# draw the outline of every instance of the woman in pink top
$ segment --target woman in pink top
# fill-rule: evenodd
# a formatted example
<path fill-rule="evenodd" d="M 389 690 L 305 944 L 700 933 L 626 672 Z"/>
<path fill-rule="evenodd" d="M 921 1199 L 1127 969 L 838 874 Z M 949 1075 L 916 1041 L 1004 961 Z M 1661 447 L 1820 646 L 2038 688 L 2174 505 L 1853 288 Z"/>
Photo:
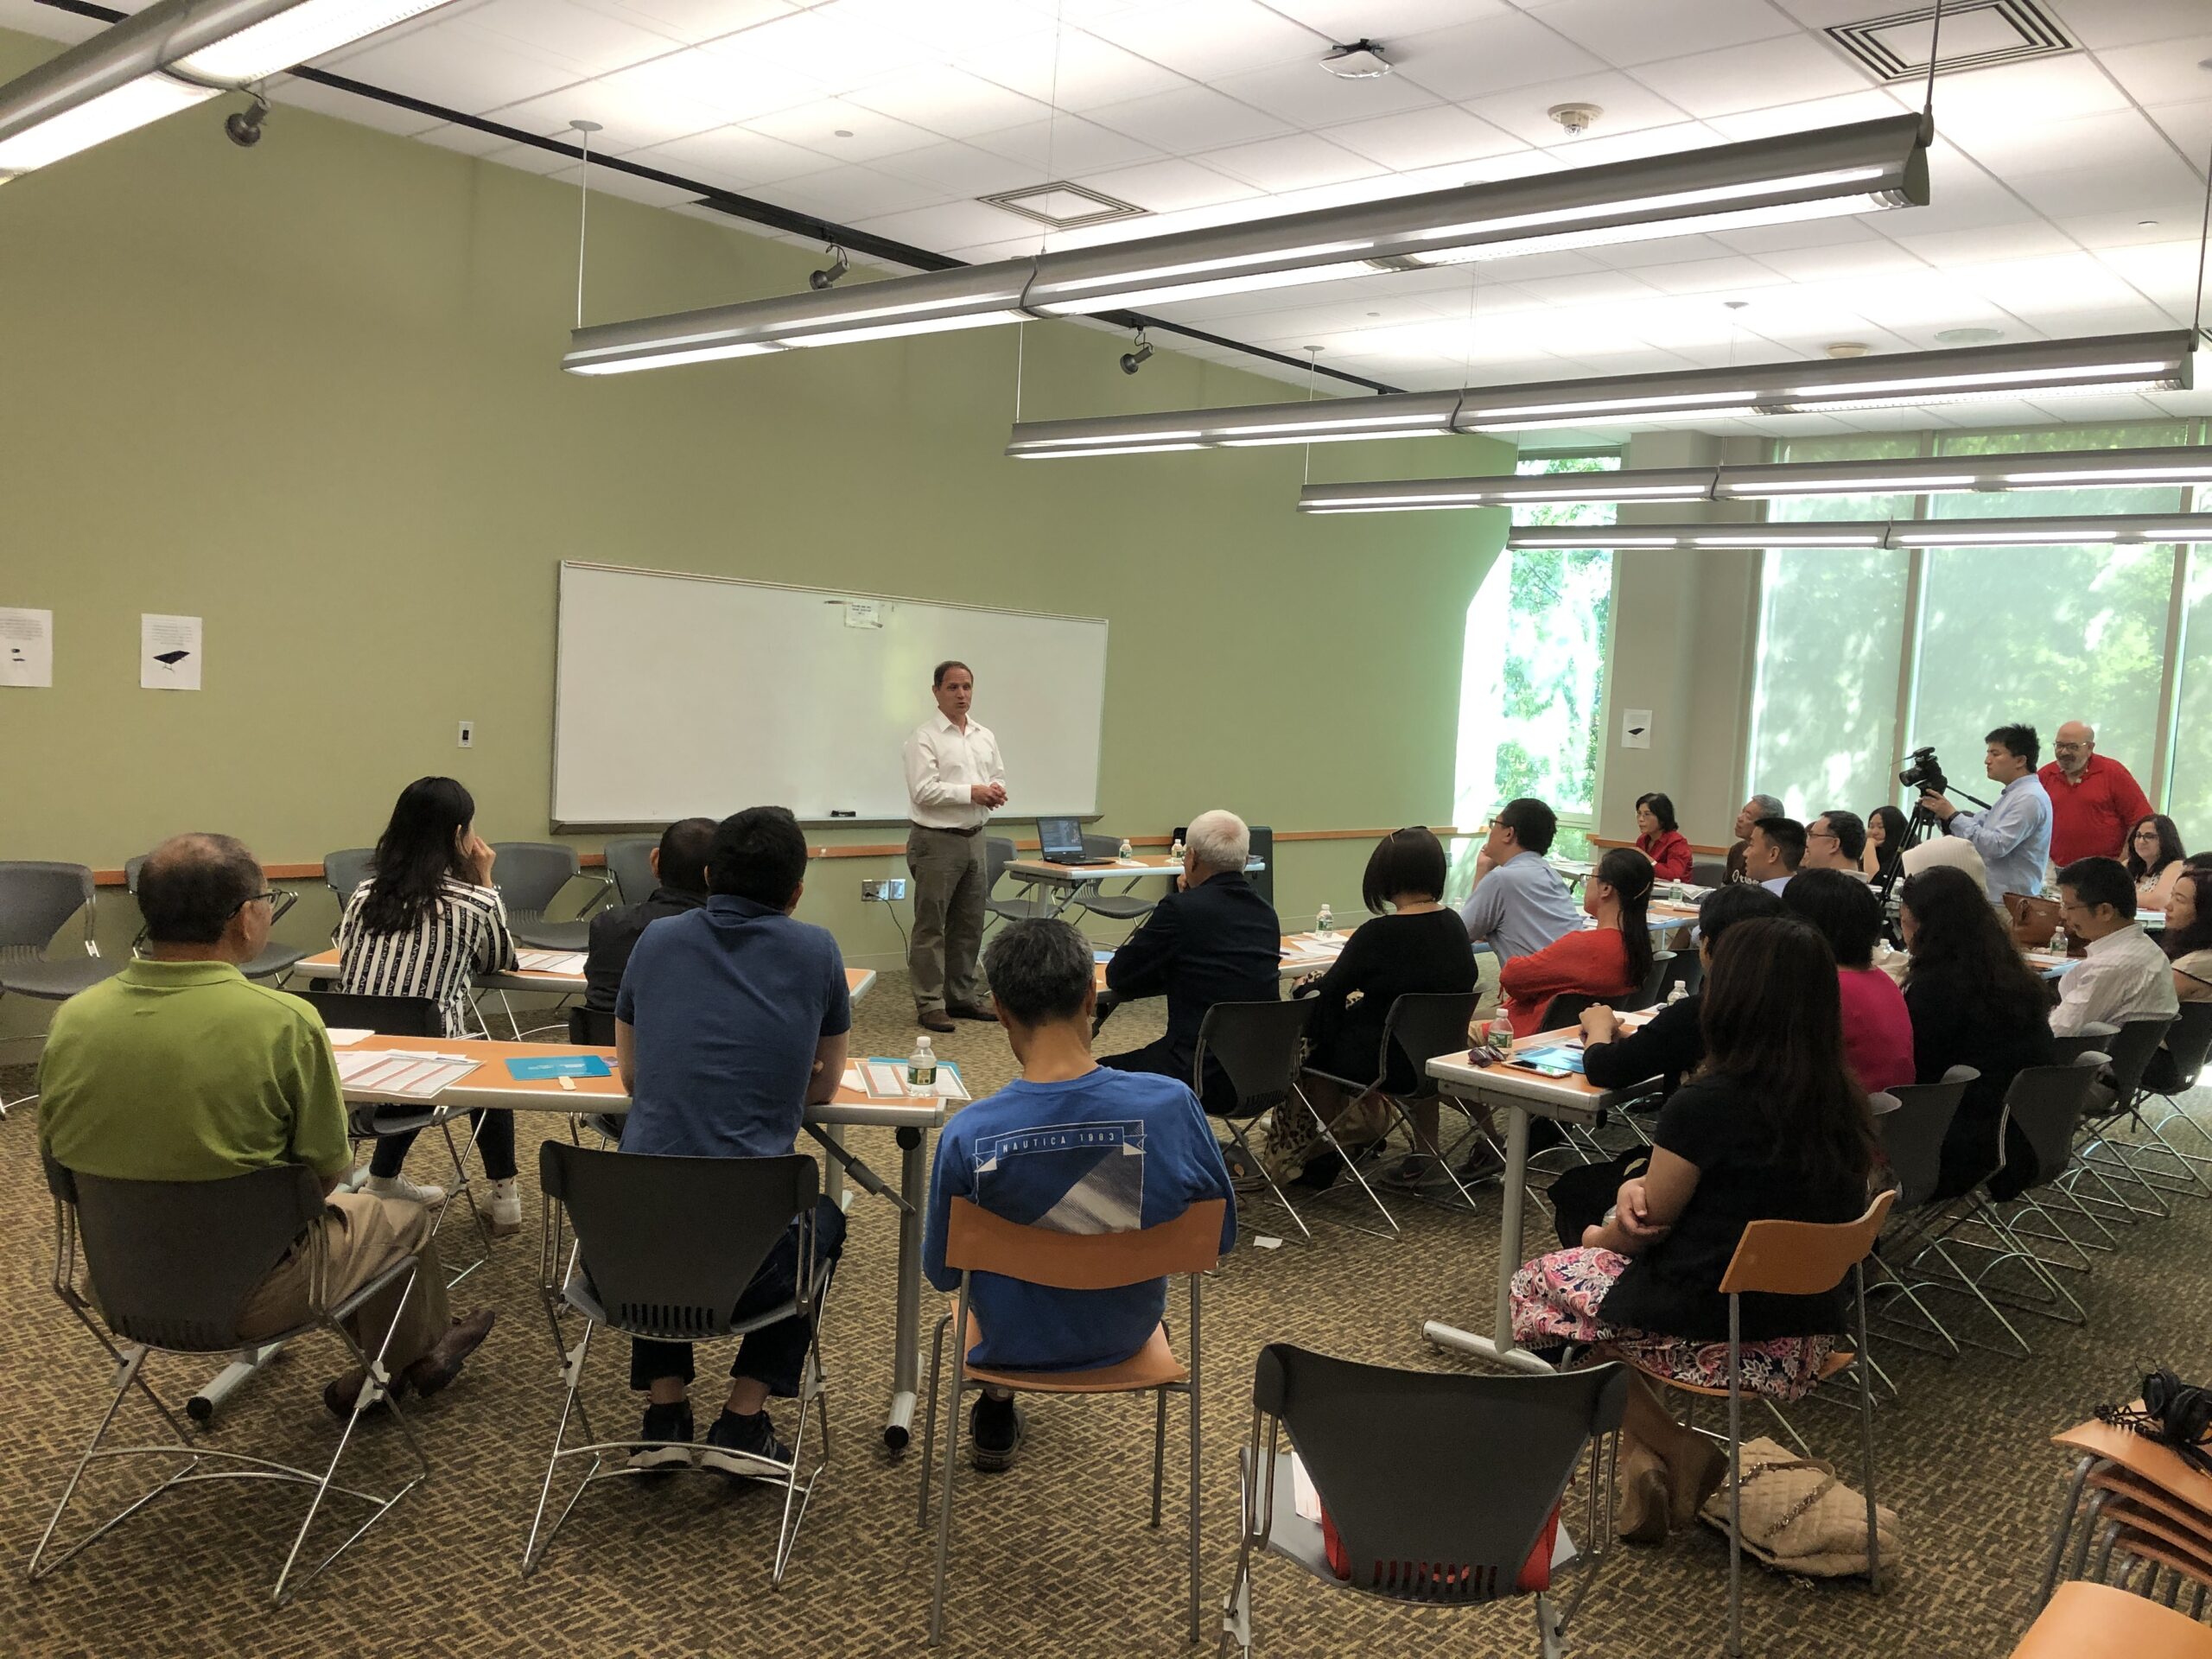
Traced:
<path fill-rule="evenodd" d="M 1640 796 L 1635 803 L 1639 835 L 1636 845 L 1653 864 L 1656 880 L 1685 881 L 1690 879 L 1693 860 L 1691 846 L 1679 830 L 1671 799 L 1665 793 L 1651 792 Z"/>
<path fill-rule="evenodd" d="M 1811 923 L 1827 939 L 1836 959 L 1846 1057 L 1862 1089 L 1871 1093 L 1913 1084 L 1917 1075 L 1910 1014 L 1897 983 L 1872 963 L 1872 952 L 1880 933 L 1880 906 L 1867 882 L 1840 870 L 1805 870 L 1790 879 L 1782 894 L 1786 909 Z"/>

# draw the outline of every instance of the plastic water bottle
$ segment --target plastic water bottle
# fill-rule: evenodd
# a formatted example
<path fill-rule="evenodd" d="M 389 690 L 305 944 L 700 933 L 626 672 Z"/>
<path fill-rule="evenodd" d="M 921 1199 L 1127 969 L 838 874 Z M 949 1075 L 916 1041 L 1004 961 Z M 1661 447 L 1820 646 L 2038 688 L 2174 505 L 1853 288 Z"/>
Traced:
<path fill-rule="evenodd" d="M 2056 956 L 2063 957 L 2067 954 L 2067 938 L 2065 930 L 2063 925 L 2055 930 L 2049 946 L 2050 951 Z"/>
<path fill-rule="evenodd" d="M 1667 1005 L 1671 1006 L 1683 1000 L 1688 995 L 1687 984 L 1678 980 L 1673 987 L 1666 999 Z"/>
<path fill-rule="evenodd" d="M 1125 837 L 1120 841 L 1117 851 L 1117 855 L 1120 859 L 1126 861 L 1134 857 L 1134 849 L 1130 841 Z"/>
<path fill-rule="evenodd" d="M 930 1036 L 924 1034 L 918 1037 L 916 1046 L 907 1063 L 907 1086 L 909 1096 L 925 1097 L 935 1096 L 938 1062 Z"/>
<path fill-rule="evenodd" d="M 1185 842 L 1179 839 L 1175 839 L 1169 849 L 1169 855 L 1172 860 L 1179 863 L 1182 861 L 1186 853 Z"/>
<path fill-rule="evenodd" d="M 1316 931 L 1321 938 L 1333 938 L 1333 913 L 1330 906 L 1325 901 L 1319 906 L 1316 918 Z"/>

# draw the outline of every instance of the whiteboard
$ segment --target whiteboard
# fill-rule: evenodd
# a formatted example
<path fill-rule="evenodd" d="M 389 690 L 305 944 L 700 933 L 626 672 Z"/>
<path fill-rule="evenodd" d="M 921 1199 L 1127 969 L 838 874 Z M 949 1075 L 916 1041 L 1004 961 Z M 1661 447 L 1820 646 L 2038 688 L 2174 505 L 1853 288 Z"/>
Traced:
<path fill-rule="evenodd" d="M 905 821 L 909 816 L 901 752 L 906 735 L 934 712 L 930 677 L 936 663 L 954 657 L 972 665 L 977 683 L 974 717 L 996 734 L 1007 766 L 1010 817 L 1095 814 L 1108 650 L 1105 620 L 1027 613 L 565 561 L 559 575 L 551 818 L 557 828 L 656 825 L 692 815 L 720 817 L 753 804 L 785 804 L 804 821 Z"/>

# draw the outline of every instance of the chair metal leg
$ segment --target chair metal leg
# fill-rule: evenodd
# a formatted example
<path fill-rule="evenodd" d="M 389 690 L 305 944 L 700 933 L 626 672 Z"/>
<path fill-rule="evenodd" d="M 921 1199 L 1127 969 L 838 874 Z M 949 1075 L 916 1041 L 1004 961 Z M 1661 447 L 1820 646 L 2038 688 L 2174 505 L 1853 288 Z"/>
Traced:
<path fill-rule="evenodd" d="M 1187 1389 L 1190 1441 L 1187 1470 L 1189 1580 L 1189 1643 L 1195 1646 L 1201 1639 L 1199 1472 L 1202 1466 L 1200 1379 L 1202 1374 L 1199 1316 L 1200 1278 L 1192 1275 L 1191 1354 Z"/>
<path fill-rule="evenodd" d="M 1307 1243 L 1313 1241 L 1312 1232 L 1267 1167 L 1249 1139 L 1249 1122 L 1241 1125 L 1234 1120 L 1224 1120 L 1228 1122 L 1232 1137 L 1249 1166 L 1258 1172 L 1275 1201 L 1288 1215 Z"/>
<path fill-rule="evenodd" d="M 944 1453 L 938 1512 L 938 1522 L 928 1644 L 934 1647 L 942 1641 L 959 1428 L 959 1406 L 965 1387 L 964 1344 L 957 1339 L 953 1343 L 953 1373 L 944 1432 Z M 968 1283 L 963 1276 L 957 1322 L 963 1335 L 967 1331 Z"/>
<path fill-rule="evenodd" d="M 1357 1227 L 1357 1224 L 1346 1223 L 1357 1230 L 1370 1232 L 1371 1236 L 1395 1237 L 1402 1236 L 1402 1230 L 1359 1171 L 1356 1161 L 1337 1140 L 1327 1122 L 1294 1083 L 1292 1092 L 1313 1116 L 1325 1141 L 1342 1161 L 1346 1171 L 1376 1208 L 1390 1230 L 1388 1235 L 1371 1234 L 1371 1230 Z"/>
<path fill-rule="evenodd" d="M 1156 1529 L 1160 1526 L 1162 1516 L 1162 1491 L 1164 1478 L 1164 1445 L 1166 1414 L 1166 1389 L 1155 1389 L 1155 1427 L 1150 1527 Z"/>
<path fill-rule="evenodd" d="M 1729 1297 L 1728 1361 L 1729 1364 L 1729 1542 L 1730 1560 L 1727 1631 L 1725 1652 L 1734 1659 L 1742 1654 L 1740 1631 L 1741 1534 L 1740 1528 L 1741 1479 L 1740 1297 Z"/>
<path fill-rule="evenodd" d="M 580 1407 L 579 1392 L 588 1348 L 596 1325 L 588 1318 L 575 1346 L 565 1357 L 563 1396 L 554 1442 L 524 1551 L 521 1570 L 524 1578 L 531 1574 L 542 1560 L 543 1554 L 600 1465 L 596 1457 L 584 1480 L 539 1545 L 539 1535 L 554 1478 L 563 1455 L 566 1426 L 571 1411 Z"/>
<path fill-rule="evenodd" d="M 1864 1262 L 1853 1268 L 1856 1294 L 1858 1353 L 1856 1357 L 1860 1374 L 1860 1423 L 1866 1510 L 1870 1588 L 1878 1596 L 1882 1591 L 1875 1484 L 1872 1402 L 1872 1357 L 1869 1340 L 1866 1301 Z"/>
<path fill-rule="evenodd" d="M 925 1421 L 925 1441 L 922 1458 L 918 1529 L 926 1529 L 930 1521 L 931 1490 L 934 1470 L 934 1452 L 943 1357 L 950 1316 L 941 1318 L 936 1328 Z"/>

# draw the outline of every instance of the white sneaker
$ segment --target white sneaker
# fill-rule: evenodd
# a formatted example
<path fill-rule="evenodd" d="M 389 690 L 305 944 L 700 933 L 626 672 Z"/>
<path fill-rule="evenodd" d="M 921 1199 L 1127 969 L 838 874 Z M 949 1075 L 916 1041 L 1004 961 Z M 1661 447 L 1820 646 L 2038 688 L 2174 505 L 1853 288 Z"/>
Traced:
<path fill-rule="evenodd" d="M 446 1196 L 445 1188 L 434 1185 L 416 1184 L 403 1173 L 391 1177 L 369 1176 L 362 1190 L 378 1198 L 406 1200 L 426 1205 L 435 1205 L 442 1202 Z"/>
<path fill-rule="evenodd" d="M 493 1236 L 503 1236 L 520 1232 L 522 1225 L 522 1208 L 515 1178 L 486 1182 L 486 1198 L 477 1205 L 479 1212 Z"/>

